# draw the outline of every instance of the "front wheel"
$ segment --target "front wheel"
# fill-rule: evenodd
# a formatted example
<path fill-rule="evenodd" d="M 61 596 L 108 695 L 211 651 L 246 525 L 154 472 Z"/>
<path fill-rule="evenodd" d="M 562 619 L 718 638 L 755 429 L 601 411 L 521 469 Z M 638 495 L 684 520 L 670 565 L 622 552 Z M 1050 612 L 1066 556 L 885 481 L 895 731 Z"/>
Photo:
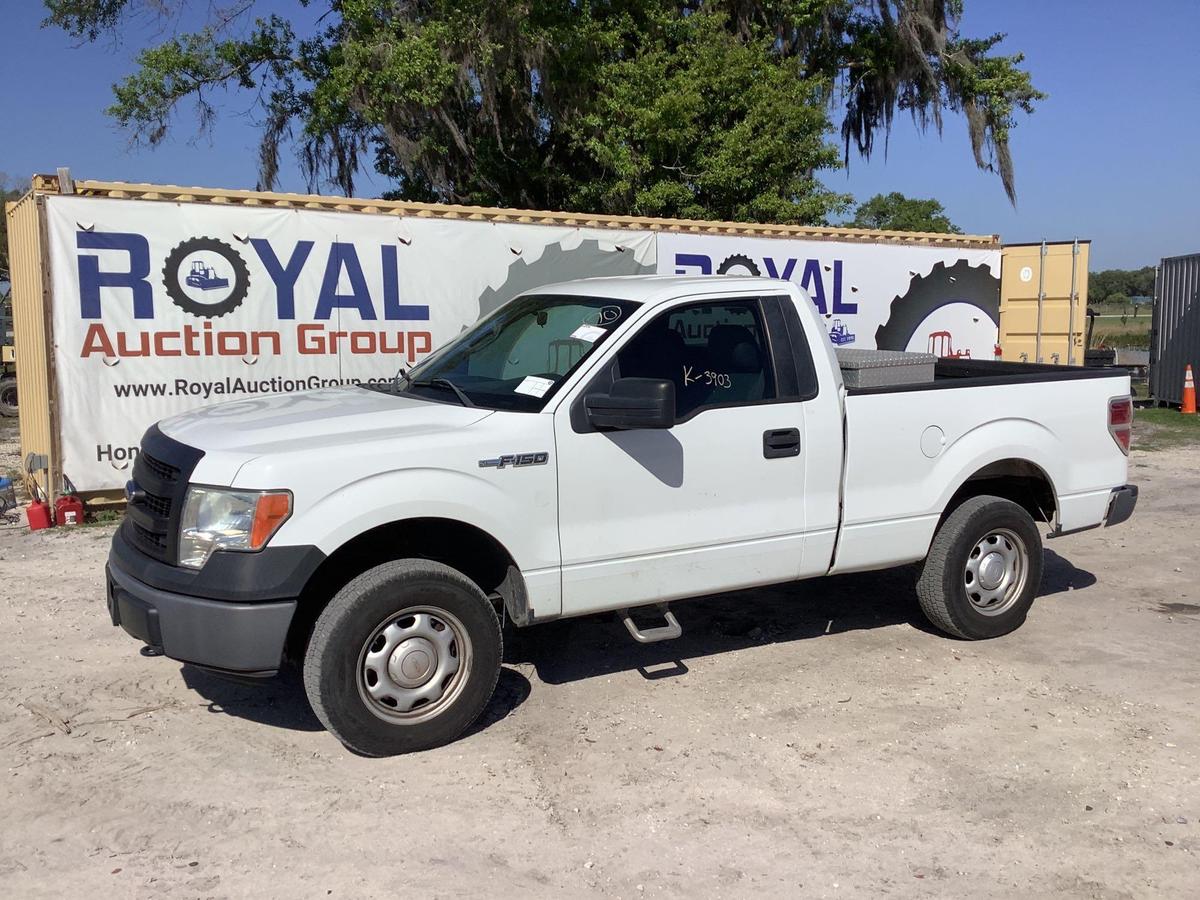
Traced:
<path fill-rule="evenodd" d="M 918 581 L 917 592 L 922 610 L 936 627 L 954 636 L 971 640 L 998 637 L 1013 631 L 1023 623 L 1040 586 L 1043 564 L 1041 539 L 1035 523 L 1026 510 L 1011 501 L 993 496 L 972 497 L 953 511 L 938 530 Z"/>
<path fill-rule="evenodd" d="M 324 726 L 350 749 L 367 756 L 387 756 L 441 746 L 454 740 L 478 717 L 490 699 L 499 674 L 502 657 L 501 629 L 492 605 L 474 583 L 448 566 L 418 558 L 386 563 L 361 574 L 339 591 L 317 620 L 304 659 L 304 683 L 312 708 Z"/>

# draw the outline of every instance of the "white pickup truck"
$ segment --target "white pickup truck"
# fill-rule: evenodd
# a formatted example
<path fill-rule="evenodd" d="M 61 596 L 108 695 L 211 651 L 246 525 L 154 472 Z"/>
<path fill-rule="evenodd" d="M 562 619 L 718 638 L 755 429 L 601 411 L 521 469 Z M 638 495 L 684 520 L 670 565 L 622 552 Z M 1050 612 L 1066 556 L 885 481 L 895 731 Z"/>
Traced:
<path fill-rule="evenodd" d="M 325 390 L 231 402 L 166 420 L 148 430 L 133 470 L 127 518 L 114 538 L 108 566 L 108 606 L 113 622 L 166 657 L 242 675 L 274 675 L 286 657 L 301 660 L 306 690 L 319 720 L 347 746 L 366 755 L 386 755 L 436 746 L 455 739 L 487 705 L 502 663 L 502 619 L 522 626 L 615 610 L 638 641 L 666 639 L 681 633 L 668 602 L 729 590 L 923 561 L 917 592 L 921 608 L 937 627 L 961 639 L 1006 635 L 1025 620 L 1042 575 L 1041 521 L 1055 534 L 1120 522 L 1131 516 L 1138 491 L 1126 483 L 1132 409 L 1126 371 L 954 360 L 897 368 L 903 383 L 849 390 L 817 310 L 796 285 L 755 277 L 646 277 L 583 280 L 546 287 L 512 300 L 388 385 Z"/>

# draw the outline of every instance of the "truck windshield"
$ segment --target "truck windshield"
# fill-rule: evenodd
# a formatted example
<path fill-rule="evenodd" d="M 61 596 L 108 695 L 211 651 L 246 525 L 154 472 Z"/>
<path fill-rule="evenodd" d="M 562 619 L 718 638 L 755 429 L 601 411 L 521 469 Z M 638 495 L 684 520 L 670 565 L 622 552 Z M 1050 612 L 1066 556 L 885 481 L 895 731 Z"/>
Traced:
<path fill-rule="evenodd" d="M 455 402 L 487 408 L 534 412 L 539 411 L 576 368 L 625 321 L 638 304 L 630 301 L 565 295 L 529 295 L 511 301 L 450 341 L 399 381 L 404 392 L 444 402 Z"/>

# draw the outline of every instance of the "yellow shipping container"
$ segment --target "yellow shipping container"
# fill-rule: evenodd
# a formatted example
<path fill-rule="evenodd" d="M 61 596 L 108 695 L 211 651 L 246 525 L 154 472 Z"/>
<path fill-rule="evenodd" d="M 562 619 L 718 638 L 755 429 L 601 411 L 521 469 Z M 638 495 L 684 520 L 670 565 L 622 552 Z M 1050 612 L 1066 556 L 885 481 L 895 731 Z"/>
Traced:
<path fill-rule="evenodd" d="M 60 475 L 56 392 L 53 385 L 49 273 L 45 260 L 45 223 L 42 213 L 43 197 L 34 191 L 6 205 L 12 281 L 14 348 L 19 348 L 15 361 L 20 394 L 19 428 L 23 460 L 29 461 L 28 454 L 33 454 L 34 468 L 43 473 L 25 486 L 27 490 L 53 500 Z"/>
<path fill-rule="evenodd" d="M 1002 247 L 1001 292 L 999 330 L 1003 359 L 1012 362 L 1031 362 L 1070 365 L 1084 365 L 1089 241 L 1077 240 L 1070 242 L 1044 242 L 1032 244 L 1009 244 Z"/>

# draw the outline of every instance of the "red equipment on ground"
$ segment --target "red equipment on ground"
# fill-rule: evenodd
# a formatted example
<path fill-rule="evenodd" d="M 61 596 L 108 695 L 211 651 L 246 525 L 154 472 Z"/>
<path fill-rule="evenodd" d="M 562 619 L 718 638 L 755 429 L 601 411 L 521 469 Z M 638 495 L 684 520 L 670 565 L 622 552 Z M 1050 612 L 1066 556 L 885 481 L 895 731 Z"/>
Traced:
<path fill-rule="evenodd" d="M 84 519 L 84 505 L 81 499 L 73 495 L 66 495 L 58 498 L 55 503 L 55 522 L 59 525 L 75 525 L 82 524 Z"/>
<path fill-rule="evenodd" d="M 28 504 L 26 508 L 28 524 L 31 530 L 39 530 L 51 527 L 53 523 L 52 520 L 50 507 L 43 501 L 35 499 Z"/>

